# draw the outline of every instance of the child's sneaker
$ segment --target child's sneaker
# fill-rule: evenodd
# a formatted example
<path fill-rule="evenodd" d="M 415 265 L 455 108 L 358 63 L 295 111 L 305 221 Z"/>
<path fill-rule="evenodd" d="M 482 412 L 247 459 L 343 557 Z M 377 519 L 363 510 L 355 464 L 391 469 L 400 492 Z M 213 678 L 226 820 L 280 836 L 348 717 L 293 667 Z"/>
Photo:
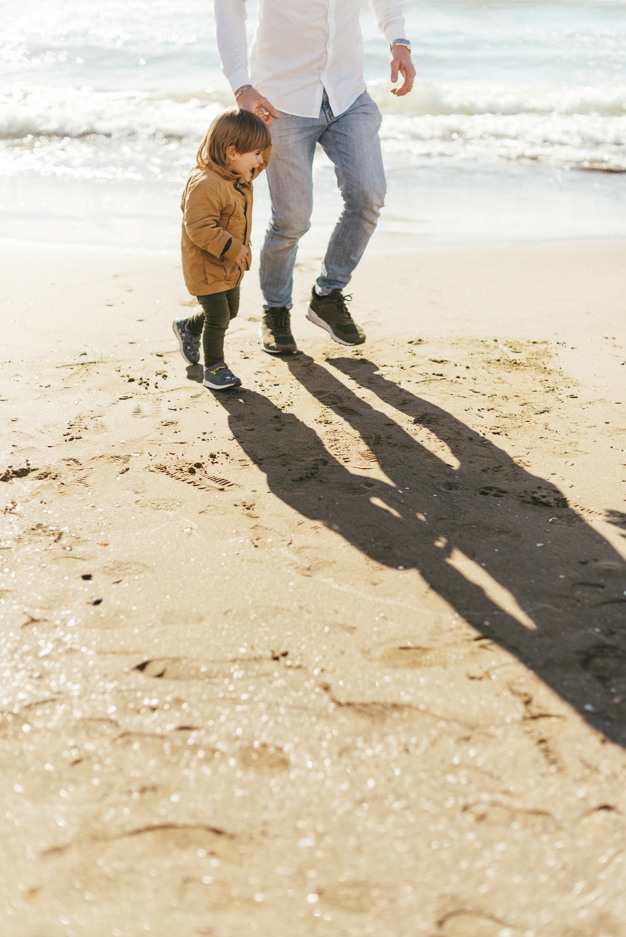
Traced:
<path fill-rule="evenodd" d="M 187 319 L 184 318 L 173 321 L 172 326 L 174 333 L 178 339 L 181 353 L 184 359 L 188 364 L 193 365 L 198 364 L 200 360 L 200 348 L 201 336 L 194 335 L 187 331 L 186 325 Z"/>
<path fill-rule="evenodd" d="M 241 380 L 233 374 L 224 362 L 221 362 L 204 368 L 204 374 L 203 385 L 208 388 L 218 390 L 231 388 L 241 385 Z"/>
<path fill-rule="evenodd" d="M 351 297 L 343 295 L 340 289 L 333 289 L 327 296 L 319 296 L 313 287 L 311 298 L 307 312 L 307 319 L 326 330 L 337 343 L 348 346 L 363 344 L 366 339 L 365 333 L 354 321 L 347 309 L 346 303 Z"/>

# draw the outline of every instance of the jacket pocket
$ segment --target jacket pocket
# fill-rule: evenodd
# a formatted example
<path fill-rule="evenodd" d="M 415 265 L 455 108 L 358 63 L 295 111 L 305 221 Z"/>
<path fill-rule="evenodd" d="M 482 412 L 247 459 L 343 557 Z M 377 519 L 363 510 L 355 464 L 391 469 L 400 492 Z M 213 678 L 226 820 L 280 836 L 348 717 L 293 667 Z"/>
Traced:
<path fill-rule="evenodd" d="M 204 274 L 207 284 L 211 285 L 220 280 L 225 278 L 226 274 L 224 265 L 206 256 L 204 258 Z"/>

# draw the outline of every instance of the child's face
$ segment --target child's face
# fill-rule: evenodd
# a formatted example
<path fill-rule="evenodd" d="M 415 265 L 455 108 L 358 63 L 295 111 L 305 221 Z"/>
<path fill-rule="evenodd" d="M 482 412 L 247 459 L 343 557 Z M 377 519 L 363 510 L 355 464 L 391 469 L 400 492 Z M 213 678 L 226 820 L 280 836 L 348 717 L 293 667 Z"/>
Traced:
<path fill-rule="evenodd" d="M 235 148 L 231 146 L 227 150 L 227 169 L 232 172 L 241 176 L 243 180 L 249 182 L 252 178 L 253 171 L 262 164 L 263 160 L 262 151 L 259 150 L 242 154 L 238 153 Z"/>

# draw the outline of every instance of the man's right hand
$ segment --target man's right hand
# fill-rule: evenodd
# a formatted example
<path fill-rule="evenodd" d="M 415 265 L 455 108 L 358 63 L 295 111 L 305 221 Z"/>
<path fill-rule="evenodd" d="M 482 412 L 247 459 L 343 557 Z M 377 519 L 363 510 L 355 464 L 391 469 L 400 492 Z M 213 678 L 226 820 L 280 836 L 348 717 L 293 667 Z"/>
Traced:
<path fill-rule="evenodd" d="M 273 119 L 279 119 L 279 114 L 270 102 L 252 86 L 237 97 L 237 104 L 240 109 L 250 111 L 265 122 L 269 129 Z"/>

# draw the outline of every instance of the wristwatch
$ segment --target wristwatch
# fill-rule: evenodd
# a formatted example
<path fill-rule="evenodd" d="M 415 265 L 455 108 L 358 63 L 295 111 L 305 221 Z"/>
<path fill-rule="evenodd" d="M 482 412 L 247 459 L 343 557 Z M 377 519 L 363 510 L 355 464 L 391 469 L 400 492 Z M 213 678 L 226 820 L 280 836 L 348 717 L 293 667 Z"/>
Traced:
<path fill-rule="evenodd" d="M 390 50 L 397 46 L 401 46 L 407 49 L 410 55 L 411 53 L 411 44 L 409 40 L 402 38 L 395 40 L 391 42 L 390 46 Z"/>

